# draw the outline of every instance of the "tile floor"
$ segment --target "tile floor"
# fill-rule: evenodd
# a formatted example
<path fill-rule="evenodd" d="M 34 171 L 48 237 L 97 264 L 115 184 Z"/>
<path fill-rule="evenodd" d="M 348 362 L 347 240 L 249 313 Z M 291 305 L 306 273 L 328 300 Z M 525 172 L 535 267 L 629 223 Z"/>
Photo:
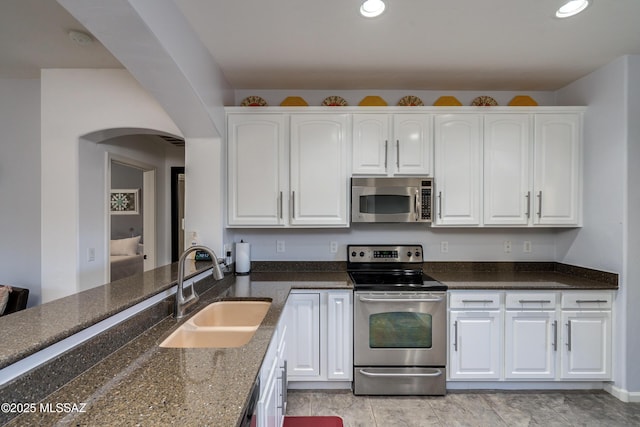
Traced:
<path fill-rule="evenodd" d="M 345 427 L 421 427 L 426 426 L 485 426 L 490 427 L 509 426 L 600 426 L 615 427 L 640 426 L 640 403 L 624 403 L 604 391 L 536 392 L 451 392 L 443 397 L 400 397 L 354 396 L 350 391 L 311 391 L 289 390 L 287 415 L 340 415 L 343 419 Z"/>

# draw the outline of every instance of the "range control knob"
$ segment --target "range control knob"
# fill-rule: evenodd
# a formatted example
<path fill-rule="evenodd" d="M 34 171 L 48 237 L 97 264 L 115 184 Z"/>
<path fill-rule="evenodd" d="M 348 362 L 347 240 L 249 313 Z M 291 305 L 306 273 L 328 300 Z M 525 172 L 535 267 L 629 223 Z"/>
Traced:
<path fill-rule="evenodd" d="M 360 257 L 364 257 L 365 253 L 362 251 L 359 253 Z"/>
<path fill-rule="evenodd" d="M 412 252 L 410 251 L 407 252 L 407 257 L 411 257 L 412 256 Z"/>
<path fill-rule="evenodd" d="M 420 257 L 421 255 L 422 254 L 418 251 L 416 251 L 415 254 L 416 257 Z"/>
<path fill-rule="evenodd" d="M 352 251 L 351 254 L 352 257 L 356 257 L 356 255 L 357 255 L 355 251 Z"/>

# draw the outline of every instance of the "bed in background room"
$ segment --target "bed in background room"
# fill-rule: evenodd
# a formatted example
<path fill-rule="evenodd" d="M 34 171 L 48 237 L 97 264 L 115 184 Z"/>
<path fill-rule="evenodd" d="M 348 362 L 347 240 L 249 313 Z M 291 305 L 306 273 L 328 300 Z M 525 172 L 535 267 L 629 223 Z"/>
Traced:
<path fill-rule="evenodd" d="M 110 269 L 111 273 L 110 280 L 114 281 L 143 272 L 143 263 L 144 257 L 143 246 L 140 242 L 142 236 L 137 236 L 129 238 L 110 240 Z"/>

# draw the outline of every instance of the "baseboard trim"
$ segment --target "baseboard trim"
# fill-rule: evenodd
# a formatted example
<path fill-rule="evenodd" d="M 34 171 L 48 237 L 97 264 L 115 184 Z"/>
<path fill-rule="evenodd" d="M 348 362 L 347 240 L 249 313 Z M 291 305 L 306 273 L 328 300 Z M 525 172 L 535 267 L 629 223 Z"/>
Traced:
<path fill-rule="evenodd" d="M 604 390 L 623 402 L 628 403 L 640 403 L 640 392 L 630 392 L 627 390 L 622 389 L 613 385 L 608 384 L 604 386 Z"/>

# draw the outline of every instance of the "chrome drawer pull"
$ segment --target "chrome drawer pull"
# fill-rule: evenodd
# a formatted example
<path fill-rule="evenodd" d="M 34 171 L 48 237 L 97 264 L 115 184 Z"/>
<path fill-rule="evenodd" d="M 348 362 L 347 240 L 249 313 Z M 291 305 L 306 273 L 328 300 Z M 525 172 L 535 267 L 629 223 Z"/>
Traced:
<path fill-rule="evenodd" d="M 609 301 L 605 300 L 576 300 L 576 303 L 580 304 L 581 303 L 606 303 Z"/>
<path fill-rule="evenodd" d="M 566 343 L 568 352 L 569 351 L 571 351 L 571 321 L 570 319 L 566 325 L 567 327 L 567 343 Z"/>
<path fill-rule="evenodd" d="M 409 297 L 405 298 L 370 298 L 359 296 L 359 300 L 363 302 L 439 302 L 443 301 L 443 297 L 429 298 L 413 298 Z"/>
<path fill-rule="evenodd" d="M 458 351 L 458 321 L 455 321 L 454 324 L 454 351 Z"/>
<path fill-rule="evenodd" d="M 438 369 L 434 370 L 434 372 L 428 373 L 378 373 L 368 372 L 364 369 L 360 369 L 359 372 L 363 375 L 370 377 L 436 377 L 442 375 L 442 371 Z"/>
<path fill-rule="evenodd" d="M 541 304 L 549 304 L 552 302 L 549 300 L 519 300 L 519 303 L 522 304 L 530 303 Z"/>
<path fill-rule="evenodd" d="M 556 351 L 557 351 L 557 341 L 558 337 L 557 330 L 557 321 L 554 321 L 553 324 L 553 350 Z"/>
<path fill-rule="evenodd" d="M 463 303 L 483 303 L 485 304 L 492 303 L 495 301 L 491 300 L 467 300 L 463 299 L 462 302 Z"/>

